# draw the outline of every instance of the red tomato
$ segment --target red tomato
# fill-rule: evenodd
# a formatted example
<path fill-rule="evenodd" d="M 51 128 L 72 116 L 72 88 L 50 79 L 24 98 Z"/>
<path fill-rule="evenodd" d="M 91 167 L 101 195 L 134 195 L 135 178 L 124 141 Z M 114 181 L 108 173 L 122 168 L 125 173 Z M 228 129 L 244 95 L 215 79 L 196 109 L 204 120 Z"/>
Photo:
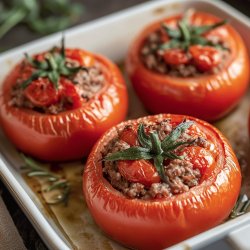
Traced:
<path fill-rule="evenodd" d="M 181 115 L 166 115 L 152 116 L 146 117 L 131 121 L 124 122 L 106 132 L 102 137 L 95 145 L 90 154 L 83 175 L 83 192 L 89 209 L 95 221 L 105 233 L 113 239 L 125 245 L 134 249 L 163 249 L 204 231 L 219 224 L 228 217 L 237 199 L 240 190 L 241 182 L 241 174 L 239 165 L 235 155 L 232 149 L 222 134 L 215 128 L 211 125 L 198 119 Z M 211 164 L 209 163 L 200 184 L 192 188 L 188 191 L 184 193 L 165 198 L 148 200 L 134 199 L 130 199 L 112 187 L 111 185 L 103 175 L 103 168 L 100 154 L 112 138 L 117 135 L 117 130 L 120 130 L 129 124 L 135 127 L 141 122 L 147 122 L 157 121 L 170 118 L 173 124 L 180 123 L 185 118 L 195 121 L 195 123 L 211 142 L 215 145 L 216 153 Z M 212 149 L 207 153 L 199 152 L 197 167 L 204 166 L 200 161 L 205 155 L 213 155 Z M 195 153 L 190 149 L 192 161 L 195 161 Z M 209 168 L 210 170 L 209 174 L 206 174 Z"/>
<path fill-rule="evenodd" d="M 203 177 L 207 172 L 210 174 L 214 167 L 215 163 L 215 161 L 212 153 L 206 149 L 205 149 L 201 147 L 197 147 L 191 146 L 192 147 L 187 147 L 182 151 L 182 155 L 185 155 L 185 159 L 193 163 L 194 168 L 199 169 L 202 176 Z M 204 178 L 200 179 L 203 180 L 203 179 Z"/>
<path fill-rule="evenodd" d="M 147 27 L 140 33 L 131 46 L 126 61 L 126 68 L 133 86 L 137 94 L 147 109 L 153 113 L 172 113 L 187 114 L 207 120 L 212 121 L 220 118 L 233 109 L 237 104 L 246 91 L 249 83 L 249 60 L 246 47 L 242 39 L 235 29 L 228 24 L 218 28 L 212 32 L 221 38 L 222 41 L 226 41 L 230 49 L 230 54 L 228 59 L 225 63 L 223 68 L 217 74 L 206 74 L 187 78 L 172 76 L 165 74 L 160 74 L 147 68 L 142 61 L 140 52 L 147 36 L 161 27 L 162 22 L 170 23 L 177 22 L 181 16 L 174 16 L 152 24 Z M 192 22 L 195 25 L 200 25 L 218 22 L 220 19 L 210 14 L 201 12 L 197 12 L 193 15 Z"/>
<path fill-rule="evenodd" d="M 47 79 L 44 79 L 40 78 L 36 80 L 25 89 L 24 93 L 26 97 L 32 103 L 36 106 L 40 107 L 44 106 L 48 106 L 57 102 L 58 100 L 58 93 L 51 82 Z"/>
<path fill-rule="evenodd" d="M 118 164 L 118 168 L 121 175 L 129 181 L 132 182 L 138 182 L 146 186 L 150 186 L 153 183 L 158 183 L 160 182 L 160 178 L 155 168 L 149 161 L 141 160 L 136 160 L 134 161 L 119 161 Z"/>
<path fill-rule="evenodd" d="M 135 128 L 131 127 L 126 127 L 128 128 L 125 128 L 122 132 L 119 137 L 120 139 L 121 140 L 127 143 L 131 146 L 134 146 L 138 144 L 137 136 L 137 132 Z"/>
<path fill-rule="evenodd" d="M 73 102 L 73 107 L 69 110 L 56 115 L 44 114 L 25 108 L 19 108 L 15 107 L 10 104 L 12 87 L 16 82 L 20 75 L 22 70 L 22 63 L 19 63 L 9 74 L 4 81 L 0 94 L 0 124 L 6 134 L 17 148 L 26 153 L 41 160 L 52 161 L 64 161 L 82 158 L 88 154 L 92 146 L 99 137 L 109 128 L 125 119 L 127 108 L 127 93 L 126 86 L 119 70 L 115 64 L 102 56 L 76 49 L 67 49 L 66 53 L 71 58 L 77 59 L 81 65 L 88 66 L 92 64 L 92 61 L 100 65 L 105 77 L 105 86 L 92 98 L 87 102 L 80 105 L 73 89 L 66 83 L 62 91 L 63 93 L 70 94 Z M 87 61 L 83 57 L 87 54 Z"/>
<path fill-rule="evenodd" d="M 218 65 L 221 61 L 221 56 L 218 50 L 210 46 L 206 46 L 194 45 L 189 48 L 189 52 L 191 53 L 194 63 L 199 70 L 203 72 L 211 70 L 214 67 Z"/>
<path fill-rule="evenodd" d="M 181 49 L 168 49 L 170 50 L 166 50 L 163 57 L 166 63 L 170 65 L 177 65 L 184 64 L 188 63 L 189 59 L 186 53 L 186 52 Z"/>
<path fill-rule="evenodd" d="M 71 109 L 76 109 L 81 107 L 82 106 L 82 102 L 81 98 L 78 94 L 74 85 L 71 81 L 65 79 L 61 79 L 62 88 L 60 92 L 60 99 L 67 99 L 67 101 L 65 105 L 68 110 Z"/>

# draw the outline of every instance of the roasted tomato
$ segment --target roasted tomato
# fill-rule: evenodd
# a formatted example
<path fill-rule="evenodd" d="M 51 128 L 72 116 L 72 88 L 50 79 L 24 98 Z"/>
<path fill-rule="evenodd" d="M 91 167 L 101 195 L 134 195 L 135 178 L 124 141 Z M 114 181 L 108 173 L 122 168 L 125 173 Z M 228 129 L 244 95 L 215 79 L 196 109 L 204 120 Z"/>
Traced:
<path fill-rule="evenodd" d="M 79 159 L 87 155 L 97 139 L 109 128 L 125 119 L 127 108 L 127 92 L 125 83 L 117 66 L 106 58 L 80 49 L 66 49 L 63 47 L 29 57 L 18 64 L 15 67 L 4 80 L 0 95 L 0 123 L 3 129 L 6 134 L 17 148 L 25 153 L 42 160 L 49 161 L 63 161 Z"/>
<path fill-rule="evenodd" d="M 235 107 L 245 92 L 249 82 L 249 60 L 246 48 L 242 39 L 235 29 L 224 21 L 210 14 L 202 12 L 189 13 L 188 15 L 177 15 L 151 24 L 142 31 L 131 45 L 126 62 L 126 68 L 134 89 L 148 111 L 155 113 L 175 113 L 191 115 L 205 120 L 212 121 L 222 117 Z"/>
<path fill-rule="evenodd" d="M 124 122 L 107 131 L 95 145 L 90 154 L 83 175 L 83 192 L 89 209 L 95 221 L 108 236 L 126 246 L 136 249 L 162 249 L 177 243 L 217 225 L 227 218 L 235 204 L 240 190 L 241 182 L 241 172 L 236 156 L 224 136 L 213 126 L 199 119 L 181 115 L 164 114 L 146 117 Z M 137 138 L 130 143 L 134 135 L 135 130 Z"/>

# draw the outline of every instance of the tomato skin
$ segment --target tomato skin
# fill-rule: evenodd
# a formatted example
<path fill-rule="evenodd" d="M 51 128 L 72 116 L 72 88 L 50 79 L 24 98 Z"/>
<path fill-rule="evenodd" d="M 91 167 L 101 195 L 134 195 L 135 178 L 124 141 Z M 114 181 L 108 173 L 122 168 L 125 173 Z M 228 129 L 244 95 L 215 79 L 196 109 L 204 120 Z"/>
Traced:
<path fill-rule="evenodd" d="M 185 193 L 167 198 L 152 200 L 129 199 L 113 188 L 107 180 L 103 177 L 101 161 L 97 158 L 106 144 L 115 134 L 118 128 L 122 128 L 130 121 L 122 123 L 106 132 L 98 141 L 95 145 L 90 154 L 84 171 L 83 180 L 83 192 L 89 209 L 95 221 L 105 233 L 115 240 L 125 245 L 134 249 L 163 249 L 206 230 L 219 224 L 228 216 L 236 201 L 240 190 L 241 182 L 241 177 L 240 168 L 236 157 L 227 141 L 221 133 L 211 125 L 195 118 L 187 117 L 188 119 L 193 120 L 205 131 L 211 135 L 219 151 L 218 153 L 219 157 L 214 168 L 201 184 L 193 188 L 189 191 Z M 170 115 L 164 114 L 162 118 L 170 118 L 175 121 L 181 122 L 185 116 L 177 115 Z M 157 120 L 159 116 L 150 116 L 146 118 L 149 122 Z M 137 120 L 131 121 L 134 124 L 145 121 L 145 117 Z"/>
<path fill-rule="evenodd" d="M 48 161 L 67 161 L 76 159 L 80 159 L 88 154 L 95 141 L 108 129 L 114 125 L 124 120 L 127 112 L 127 92 L 125 84 L 120 72 L 117 66 L 107 59 L 99 55 L 92 54 L 92 57 L 102 65 L 105 71 L 106 83 L 102 90 L 88 102 L 81 107 L 63 112 L 56 115 L 43 114 L 27 109 L 14 107 L 9 104 L 11 88 L 16 81 L 21 64 L 18 64 L 10 73 L 5 80 L 0 95 L 0 123 L 5 133 L 17 148 L 23 152 L 41 160 Z M 77 54 L 78 49 L 72 49 L 72 54 Z"/>
<path fill-rule="evenodd" d="M 218 36 L 227 41 L 231 49 L 231 56 L 223 69 L 216 74 L 185 78 L 165 75 L 160 74 L 147 69 L 141 61 L 140 50 L 147 36 L 154 31 L 159 28 L 163 21 L 154 23 L 141 32 L 131 46 L 126 61 L 126 68 L 130 79 L 137 94 L 147 110 L 154 114 L 161 113 L 174 113 L 191 115 L 209 121 L 213 121 L 222 117 L 232 110 L 237 104 L 246 91 L 249 83 L 249 60 L 246 48 L 242 39 L 238 33 L 229 25 L 225 25 L 214 31 Z M 193 22 L 198 22 L 205 24 L 219 21 L 219 18 L 209 14 L 197 11 L 194 15 Z M 175 16 L 165 20 L 166 23 L 170 23 L 179 18 L 181 16 Z"/>
<path fill-rule="evenodd" d="M 166 63 L 172 65 L 177 65 L 184 64 L 188 63 L 189 60 L 187 55 L 186 52 L 180 49 L 168 49 L 170 50 L 166 50 L 163 57 Z"/>

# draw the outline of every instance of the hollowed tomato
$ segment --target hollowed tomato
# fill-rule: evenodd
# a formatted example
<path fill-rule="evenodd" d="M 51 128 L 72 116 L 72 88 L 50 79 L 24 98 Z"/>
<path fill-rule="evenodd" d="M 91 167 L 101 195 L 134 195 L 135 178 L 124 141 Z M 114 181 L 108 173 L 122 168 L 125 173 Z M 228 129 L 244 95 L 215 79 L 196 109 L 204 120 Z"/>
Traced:
<path fill-rule="evenodd" d="M 147 110 L 155 114 L 160 113 L 174 113 L 191 115 L 205 120 L 212 121 L 222 117 L 235 107 L 245 92 L 249 82 L 249 60 L 246 48 L 242 39 L 236 30 L 231 25 L 226 24 L 207 33 L 206 36 L 217 36 L 220 40 L 228 45 L 230 53 L 222 68 L 219 68 L 216 73 L 207 74 L 205 71 L 218 64 L 219 59 L 215 49 L 212 47 L 190 46 L 190 52 L 194 57 L 193 64 L 201 71 L 199 75 L 186 77 L 164 74 L 159 73 L 146 67 L 141 58 L 141 52 L 145 41 L 151 33 L 160 29 L 162 23 L 168 24 L 170 27 L 174 27 L 181 16 L 177 15 L 154 23 L 146 27 L 137 37 L 131 45 L 126 62 L 126 68 L 134 89 Z M 197 26 L 211 24 L 221 21 L 220 19 L 210 14 L 202 12 L 195 12 L 191 20 L 191 24 Z M 164 60 L 170 64 L 186 64 L 186 59 L 177 53 L 177 49 L 170 49 L 165 51 Z"/>
<path fill-rule="evenodd" d="M 176 115 L 164 114 L 166 115 L 150 116 L 146 117 L 124 122 L 106 132 L 98 141 L 95 145 L 90 154 L 83 175 L 83 191 L 87 205 L 95 221 L 106 234 L 113 239 L 125 245 L 134 249 L 162 249 L 177 243 L 217 225 L 227 218 L 237 199 L 240 190 L 241 182 L 241 173 L 239 165 L 234 152 L 225 138 L 216 128 L 204 121 L 194 118 L 181 115 Z M 165 118 L 170 118 L 173 124 L 179 124 L 185 118 L 194 121 L 198 130 L 191 130 L 195 134 L 199 131 L 207 137 L 214 145 L 205 150 L 199 147 L 192 146 L 187 148 L 185 153 L 190 160 L 194 163 L 194 167 L 201 170 L 202 177 L 198 185 L 191 188 L 186 192 L 163 198 L 142 199 L 138 198 L 131 199 L 113 187 L 103 174 L 103 166 L 102 155 L 110 141 L 117 136 L 117 131 L 121 130 L 127 125 L 138 126 L 139 123 L 155 122 Z M 124 169 L 126 174 L 130 174 L 129 178 L 134 175 L 133 171 Z M 131 161 L 131 169 L 136 161 Z M 147 168 L 148 163 L 143 165 L 143 168 Z M 121 138 L 125 142 L 124 133 Z M 129 166 L 129 160 L 125 163 Z M 153 177 L 150 173 L 149 178 Z M 147 175 L 142 174 L 146 178 Z"/>
<path fill-rule="evenodd" d="M 127 92 L 124 80 L 117 66 L 105 57 L 82 50 L 76 49 L 66 49 L 66 57 L 77 62 L 83 66 L 91 66 L 96 63 L 100 66 L 104 76 L 104 86 L 88 101 L 81 99 L 76 92 L 73 84 L 63 77 L 59 78 L 62 84 L 62 88 L 55 91 L 50 81 L 46 78 L 39 78 L 35 83 L 28 86 L 25 90 L 26 97 L 39 107 L 39 105 L 50 104 L 57 101 L 63 95 L 71 105 L 64 111 L 57 114 L 51 114 L 41 113 L 31 109 L 16 107 L 11 104 L 11 93 L 12 87 L 20 76 L 25 79 L 25 74 L 30 75 L 30 69 L 24 71 L 22 62 L 16 65 L 3 82 L 0 95 L 0 123 L 5 133 L 17 148 L 23 152 L 42 160 L 51 161 L 63 161 L 79 159 L 88 154 L 95 141 L 109 128 L 125 119 L 127 108 Z M 44 52 L 35 56 L 38 60 L 42 60 L 44 56 Z M 46 82 L 40 87 L 42 81 Z M 44 89 L 48 95 L 44 95 Z"/>

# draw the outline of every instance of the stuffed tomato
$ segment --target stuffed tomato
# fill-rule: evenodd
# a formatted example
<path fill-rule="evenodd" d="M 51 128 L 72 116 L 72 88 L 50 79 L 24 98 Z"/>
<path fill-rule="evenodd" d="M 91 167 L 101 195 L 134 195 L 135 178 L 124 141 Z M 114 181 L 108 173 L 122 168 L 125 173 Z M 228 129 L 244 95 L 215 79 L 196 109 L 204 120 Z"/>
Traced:
<path fill-rule="evenodd" d="M 0 100 L 0 123 L 3 129 L 6 134 L 17 148 L 25 153 L 42 160 L 49 161 L 65 161 L 79 159 L 88 154 L 95 141 L 109 128 L 125 119 L 127 108 L 127 92 L 125 83 L 117 66 L 106 58 L 102 56 L 85 51 L 81 49 L 65 49 L 62 40 L 62 46 L 33 56 L 26 55 L 25 59 L 16 65 L 6 78 L 1 89 Z"/>
<path fill-rule="evenodd" d="M 133 249 L 162 249 L 195 235 L 217 225 L 227 218 L 237 199 L 241 184 L 241 171 L 236 157 L 227 141 L 221 133 L 211 125 L 198 119 L 187 116 L 164 114 L 124 122 L 107 131 L 96 144 L 90 154 L 83 175 L 83 192 L 90 211 L 95 221 L 106 234 L 113 239 Z"/>
<path fill-rule="evenodd" d="M 175 113 L 191 115 L 206 120 L 212 121 L 222 117 L 235 107 L 245 92 L 247 88 L 249 80 L 249 60 L 246 48 L 242 39 L 235 29 L 225 20 L 222 20 L 210 14 L 202 12 L 195 12 L 191 10 L 182 15 L 179 15 L 170 17 L 152 24 L 147 27 L 140 33 L 131 46 L 128 55 L 126 63 L 127 71 L 136 92 L 139 97 L 147 109 L 153 113 Z"/>

